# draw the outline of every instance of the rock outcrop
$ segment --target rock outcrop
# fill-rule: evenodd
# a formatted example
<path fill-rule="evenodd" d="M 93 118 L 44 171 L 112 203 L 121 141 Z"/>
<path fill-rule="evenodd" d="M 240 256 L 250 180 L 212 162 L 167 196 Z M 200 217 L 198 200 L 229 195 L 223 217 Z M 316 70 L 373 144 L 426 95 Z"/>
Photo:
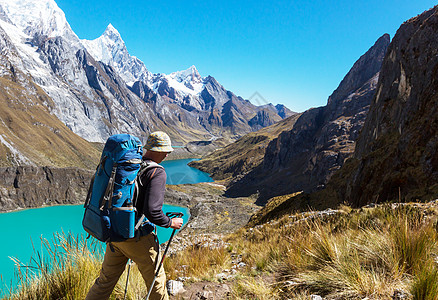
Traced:
<path fill-rule="evenodd" d="M 438 193 L 438 54 L 438 6 L 405 22 L 398 30 L 389 48 L 382 67 L 376 95 L 372 102 L 369 114 L 357 143 L 353 158 L 346 163 L 345 168 L 337 175 L 331 188 L 337 191 L 337 196 L 357 206 L 372 202 L 379 202 L 391 200 L 404 201 L 429 200 Z"/>
<path fill-rule="evenodd" d="M 84 203 L 92 174 L 91 171 L 75 168 L 61 168 L 39 167 L 25 166 L 27 167 L 16 167 L 0 168 L 0 211 L 8 211 L 26 208 L 35 208 L 45 206 L 63 204 L 75 204 Z"/>
<path fill-rule="evenodd" d="M 385 54 L 390 41 L 389 35 L 385 34 L 356 62 L 335 91 L 329 98 L 328 103 L 325 107 L 311 109 L 303 113 L 290 130 L 283 132 L 268 145 L 262 164 L 243 177 L 231 183 L 227 192 L 231 196 L 242 196 L 260 192 L 260 203 L 273 196 L 292 193 L 303 190 L 308 192 L 323 188 L 327 183 L 333 173 L 340 169 L 346 159 L 352 155 L 357 137 L 366 117 L 372 97 L 374 96 L 380 69 Z"/>

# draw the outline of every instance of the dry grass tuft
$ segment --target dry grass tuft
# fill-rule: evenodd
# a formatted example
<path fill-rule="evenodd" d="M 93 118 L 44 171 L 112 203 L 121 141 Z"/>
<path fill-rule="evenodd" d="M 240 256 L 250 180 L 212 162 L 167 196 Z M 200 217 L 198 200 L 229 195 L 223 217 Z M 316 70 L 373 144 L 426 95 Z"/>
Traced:
<path fill-rule="evenodd" d="M 278 294 L 272 290 L 272 287 L 268 284 L 264 282 L 261 278 L 255 277 L 245 277 L 240 279 L 237 279 L 234 285 L 232 293 L 233 293 L 233 299 L 239 300 L 248 299 L 271 300 L 280 299 Z"/>
<path fill-rule="evenodd" d="M 415 205 L 385 205 L 372 208 L 352 209 L 344 206 L 337 212 L 326 215 L 315 212 L 286 216 L 252 228 L 243 228 L 228 236 L 223 247 L 195 245 L 167 258 L 164 263 L 168 279 L 189 278 L 187 282 L 206 281 L 222 281 L 216 274 L 234 270 L 232 277 L 225 281 L 231 288 L 231 299 L 309 299 L 310 295 L 317 294 L 328 299 L 392 299 L 395 294 L 402 293 L 413 299 L 438 299 L 438 252 L 437 215 L 435 210 Z M 46 243 L 50 257 L 46 263 L 41 259 L 35 260 L 40 274 L 37 278 L 29 275 L 28 270 L 19 269 L 22 287 L 11 299 L 82 299 L 100 269 L 100 259 L 81 241 L 60 236 L 57 241 L 62 250 L 52 250 Z M 134 266 L 131 271 L 128 299 L 141 299 L 145 292 L 143 280 Z M 122 299 L 126 277 L 122 277 L 113 294 L 114 299 Z M 235 269 L 235 257 L 245 264 Z"/>
<path fill-rule="evenodd" d="M 16 276 L 18 281 L 18 285 L 11 295 L 6 298 L 11 300 L 20 299 L 38 300 L 43 299 L 84 299 L 89 289 L 98 275 L 100 271 L 103 254 L 101 246 L 98 241 L 85 240 L 81 237 L 74 237 L 69 234 L 59 233 L 54 235 L 52 242 L 42 238 L 43 253 L 35 251 L 30 264 L 25 264 L 15 259 L 16 265 Z M 127 299 L 141 299 L 147 294 L 144 282 L 139 271 L 134 264 L 131 270 L 127 295 Z M 113 292 L 112 299 L 123 299 L 124 295 L 127 272 L 124 272 Z"/>
<path fill-rule="evenodd" d="M 438 238 L 435 226 L 436 222 L 436 214 L 433 210 L 420 208 L 413 205 L 385 205 L 373 208 L 353 209 L 344 205 L 333 215 L 320 215 L 315 212 L 282 217 L 259 226 L 239 230 L 227 238 L 228 250 L 241 256 L 247 267 L 239 272 L 234 280 L 233 296 L 237 299 L 304 299 L 312 294 L 316 294 L 329 298 L 356 299 L 360 298 L 379 299 L 391 299 L 394 294 L 402 291 L 407 294 L 411 294 L 416 299 L 436 299 L 438 286 L 437 277 Z M 263 279 L 263 274 L 275 274 L 275 284 L 268 284 Z M 186 265 L 195 264 L 197 258 L 192 256 L 193 261 L 184 261 Z M 215 256 L 206 249 L 203 256 Z M 182 255 L 190 256 L 191 250 Z M 185 276 L 191 276 L 189 271 Z"/>
<path fill-rule="evenodd" d="M 215 274 L 219 273 L 223 270 L 230 267 L 230 257 L 228 252 L 225 248 L 209 247 L 202 247 L 194 245 L 180 252 L 169 258 L 164 261 L 164 266 L 168 279 L 176 279 L 179 277 L 189 277 L 194 279 L 207 280 L 212 280 L 215 278 Z"/>

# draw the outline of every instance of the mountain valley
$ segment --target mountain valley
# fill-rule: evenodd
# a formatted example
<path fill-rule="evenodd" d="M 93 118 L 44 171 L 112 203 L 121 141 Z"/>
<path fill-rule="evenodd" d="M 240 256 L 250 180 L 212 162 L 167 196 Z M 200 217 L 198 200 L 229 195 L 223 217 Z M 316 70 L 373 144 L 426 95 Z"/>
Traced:
<path fill-rule="evenodd" d="M 9 65 L 2 66 L 22 72 L 44 91 L 50 100 L 51 105 L 46 105 L 48 111 L 54 115 L 72 131 L 89 142 L 103 142 L 113 133 L 128 132 L 144 139 L 149 132 L 160 129 L 168 132 L 177 145 L 183 145 L 192 141 L 207 141 L 222 138 L 228 143 L 247 133 L 270 125 L 292 114 L 286 107 L 273 105 L 257 106 L 227 90 L 212 76 L 201 77 L 194 65 L 184 71 L 167 74 L 152 74 L 138 58 L 130 55 L 119 32 L 110 23 L 101 37 L 91 41 L 79 39 L 70 27 L 63 13 L 53 0 L 39 1 L 35 0 L 19 1 L 5 0 L 1 4 L 0 26 L 2 33 L 5 55 L 9 60 Z"/>
<path fill-rule="evenodd" d="M 299 115 L 295 115 L 272 126 L 247 135 L 220 151 L 215 152 L 192 165 L 212 174 L 214 179 L 224 179 L 224 173 L 230 173 L 234 177 L 227 182 L 227 195 L 232 196 L 247 196 L 258 193 L 258 202 L 264 204 L 271 197 L 303 191 L 308 192 L 323 189 L 331 177 L 353 153 L 355 148 L 355 142 L 365 121 L 371 100 L 375 93 L 381 65 L 390 41 L 389 35 L 383 35 L 353 66 L 338 87 L 329 98 L 327 106 L 310 109 Z M 253 151 L 246 145 L 250 139 L 264 141 L 264 145 L 258 145 L 258 155 L 254 155 Z M 257 160 L 249 167 L 243 167 L 242 157 L 251 160 Z M 267 140 L 265 134 L 268 128 L 281 128 L 272 132 L 272 137 Z M 287 124 L 284 128 L 281 124 Z"/>
<path fill-rule="evenodd" d="M 223 299 L 414 299 L 438 299 L 438 233 L 438 201 L 438 6 L 404 22 L 392 39 L 385 33 L 356 61 L 323 106 L 296 113 L 281 105 L 266 104 L 258 106 L 226 89 L 212 76 L 201 76 L 195 66 L 168 74 L 150 72 L 144 62 L 129 53 L 120 33 L 110 23 L 102 35 L 94 40 L 82 40 L 73 32 L 62 11 L 53 0 L 1 0 L 0 9 L 0 212 L 51 205 L 82 204 L 105 140 L 112 134 L 125 132 L 139 136 L 143 142 L 150 131 L 161 130 L 168 132 L 176 149 L 168 159 L 198 158 L 189 165 L 211 174 L 215 181 L 193 184 L 167 185 L 165 203 L 189 207 L 192 217 L 177 237 L 165 267 L 170 279 L 180 282 L 187 289 L 170 299 L 214 299 L 215 288 Z M 81 296 L 92 282 L 76 282 L 60 296 L 53 290 L 52 298 L 69 298 L 77 285 Z M 34 288 L 49 293 L 43 279 L 21 289 L 34 297 Z M 132 286 L 141 291 L 128 297 L 142 297 L 141 278 L 135 267 Z M 119 282 L 113 296 L 122 299 L 122 288 Z M 88 273 L 73 263 L 75 274 Z M 27 299 L 18 293 L 16 299 Z"/>

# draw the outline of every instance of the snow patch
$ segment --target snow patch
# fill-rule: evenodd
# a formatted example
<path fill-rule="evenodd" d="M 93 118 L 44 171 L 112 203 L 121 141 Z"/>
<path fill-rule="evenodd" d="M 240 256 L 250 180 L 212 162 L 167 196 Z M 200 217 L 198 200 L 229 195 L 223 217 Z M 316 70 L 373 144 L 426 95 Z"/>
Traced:
<path fill-rule="evenodd" d="M 6 136 L 2 134 L 1 136 L 0 134 L 0 142 L 5 146 L 8 148 L 12 155 L 12 157 L 11 157 L 15 165 L 34 165 L 31 161 L 13 146 L 13 142 L 9 142 L 5 140 Z"/>
<path fill-rule="evenodd" d="M 72 30 L 66 19 L 64 12 L 60 9 L 54 0 L 2 0 L 2 6 L 4 11 L 9 19 L 23 32 L 29 33 L 31 35 L 38 33 L 49 37 L 64 36 L 64 37 L 69 36 L 78 40 L 77 36 Z"/>

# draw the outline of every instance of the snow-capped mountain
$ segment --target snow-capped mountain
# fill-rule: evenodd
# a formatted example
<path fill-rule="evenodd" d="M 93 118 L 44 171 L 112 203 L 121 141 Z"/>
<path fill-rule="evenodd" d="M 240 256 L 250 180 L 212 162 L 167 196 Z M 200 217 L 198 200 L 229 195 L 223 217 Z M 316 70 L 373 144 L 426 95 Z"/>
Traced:
<path fill-rule="evenodd" d="M 219 137 L 231 140 L 244 134 L 281 119 L 277 112 L 262 120 L 259 112 L 265 108 L 258 107 L 228 91 L 211 76 L 202 77 L 194 66 L 182 71 L 166 74 L 152 74 L 141 60 L 130 55 L 118 31 L 110 23 L 101 37 L 91 41 L 80 40 L 70 27 L 62 11 L 53 0 L 0 0 L 0 44 L 7 45 L 1 48 L 1 54 L 6 56 L 7 60 L 0 60 L 0 76 L 6 76 L 12 70 L 21 76 L 28 77 L 48 96 L 47 109 L 75 133 L 89 141 L 102 142 L 110 135 L 122 132 L 127 132 L 144 138 L 151 130 L 166 130 L 176 142 L 183 143 L 194 140 L 202 140 Z"/>
<path fill-rule="evenodd" d="M 206 79 L 202 78 L 195 66 L 194 65 L 186 70 L 172 73 L 166 77 L 170 82 L 175 81 L 179 84 L 172 83 L 175 87 L 188 94 L 199 95 L 204 87 L 204 84 Z M 185 87 L 180 86 L 181 84 Z"/>
<path fill-rule="evenodd" d="M 91 40 L 81 39 L 83 45 L 96 61 L 99 61 L 114 67 L 120 75 L 125 81 L 127 85 L 131 87 L 137 81 L 143 81 L 157 93 L 162 80 L 166 80 L 169 84 L 169 86 L 174 88 L 185 96 L 189 94 L 196 95 L 202 91 L 204 79 L 200 75 L 195 66 L 191 66 L 189 69 L 172 73 L 168 75 L 164 74 L 153 74 L 147 70 L 145 64 L 136 57 L 130 55 L 122 38 L 119 32 L 114 28 L 112 24 L 109 24 L 103 34 L 95 40 Z"/>
<path fill-rule="evenodd" d="M 170 74 L 169 77 L 177 81 L 178 82 L 183 84 L 188 88 L 192 90 L 196 93 L 200 92 L 202 88 L 203 79 L 194 65 L 191 66 L 191 67 L 184 71 L 175 72 Z"/>
<path fill-rule="evenodd" d="M 81 40 L 82 44 L 95 60 L 110 65 L 115 68 L 118 73 L 129 87 L 133 87 L 135 82 L 140 82 L 154 92 L 162 96 L 171 97 L 180 104 L 190 102 L 190 105 L 198 109 L 202 109 L 199 99 L 197 99 L 204 88 L 205 78 L 202 78 L 195 66 L 192 66 L 186 70 L 174 72 L 168 75 L 162 73 L 158 74 L 153 74 L 147 70 L 145 64 L 136 57 L 130 55 L 122 38 L 118 31 L 110 23 L 103 34 L 95 40 Z"/>
<path fill-rule="evenodd" d="M 101 37 L 94 40 L 87 40 L 85 39 L 81 40 L 83 45 L 96 61 L 100 61 L 115 68 L 121 77 L 123 78 L 127 85 L 131 86 L 134 82 L 139 80 L 148 82 L 152 76 L 152 75 L 147 69 L 143 62 L 142 62 L 137 58 L 130 55 L 122 38 L 118 31 L 110 23 Z"/>
<path fill-rule="evenodd" d="M 163 97 L 170 98 L 175 102 L 188 109 L 204 110 L 212 107 L 205 103 L 202 93 L 207 86 L 211 87 L 212 77 L 202 77 L 194 65 L 185 70 L 174 72 L 170 74 L 153 74 L 147 70 L 146 65 L 136 57 L 130 55 L 122 38 L 117 30 L 110 23 L 103 34 L 95 40 L 81 40 L 83 45 L 96 61 L 100 61 L 106 64 L 113 66 L 131 89 L 136 90 L 139 85 Z M 225 89 L 221 87 L 214 93 L 217 101 L 213 101 L 221 109 L 223 104 L 230 100 Z M 221 85 L 213 80 L 213 85 Z M 289 116 L 291 112 L 289 111 L 285 115 Z M 222 102 L 219 98 L 222 98 Z"/>
<path fill-rule="evenodd" d="M 4 20 L 9 22 L 14 25 L 23 33 L 33 38 L 37 38 L 43 36 L 50 38 L 61 36 L 72 42 L 74 46 L 78 46 L 79 39 L 73 31 L 67 21 L 64 13 L 57 5 L 55 1 L 51 0 L 1 0 L 0 3 L 1 7 L 0 14 L 4 16 Z"/>
<path fill-rule="evenodd" d="M 2 0 L 0 25 L 5 35 L 11 42 L 9 48 L 3 48 L 2 51 L 14 49 L 13 53 L 8 56 L 14 68 L 32 77 L 34 82 L 40 86 L 51 98 L 55 104 L 50 110 L 74 132 L 91 141 L 102 141 L 98 126 L 85 115 L 83 101 L 79 101 L 77 95 L 70 84 L 83 88 L 87 86 L 87 79 L 75 62 L 76 51 L 81 47 L 80 41 L 71 29 L 66 20 L 63 12 L 59 9 L 54 1 L 42 1 L 36 0 L 22 1 Z M 54 52 L 52 56 L 47 56 L 47 52 Z"/>

